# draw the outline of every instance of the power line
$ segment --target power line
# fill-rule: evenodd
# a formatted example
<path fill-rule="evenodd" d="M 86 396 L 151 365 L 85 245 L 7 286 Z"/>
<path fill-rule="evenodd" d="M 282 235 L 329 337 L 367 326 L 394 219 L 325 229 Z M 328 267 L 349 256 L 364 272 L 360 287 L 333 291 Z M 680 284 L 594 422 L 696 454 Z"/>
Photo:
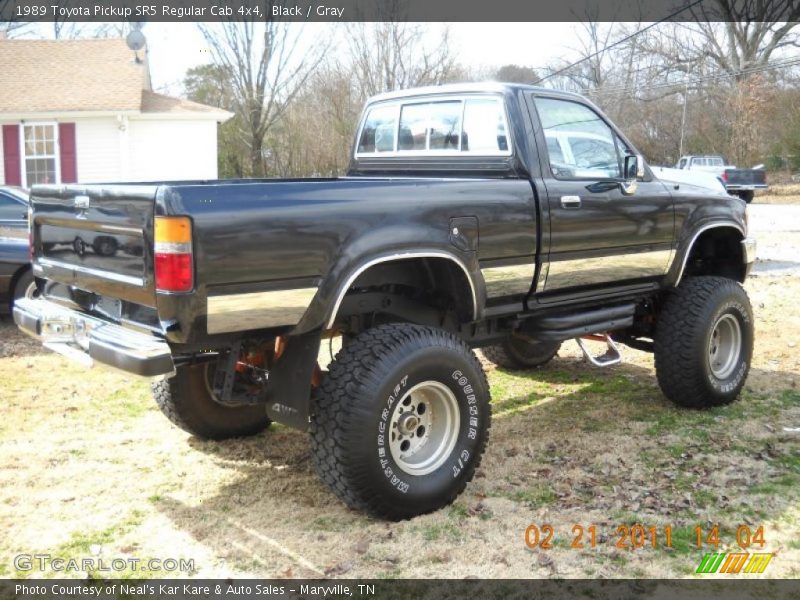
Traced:
<path fill-rule="evenodd" d="M 588 60 L 602 54 L 607 51 L 631 39 L 664 22 L 669 20 L 683 12 L 705 1 L 706 0 L 694 0 L 692 3 L 653 23 L 607 46 L 596 52 L 558 70 L 538 80 L 537 84 L 555 76 L 559 75 Z"/>
<path fill-rule="evenodd" d="M 693 79 L 685 79 L 678 81 L 661 83 L 638 87 L 633 87 L 626 85 L 595 88 L 586 88 L 581 91 L 584 93 L 626 93 L 630 92 L 634 93 L 647 90 L 668 88 L 671 87 L 684 87 L 704 82 L 737 77 L 737 76 L 767 71 L 777 69 L 788 68 L 793 66 L 800 65 L 800 59 L 794 58 L 778 62 L 759 66 L 742 69 L 733 73 L 718 73 Z"/>

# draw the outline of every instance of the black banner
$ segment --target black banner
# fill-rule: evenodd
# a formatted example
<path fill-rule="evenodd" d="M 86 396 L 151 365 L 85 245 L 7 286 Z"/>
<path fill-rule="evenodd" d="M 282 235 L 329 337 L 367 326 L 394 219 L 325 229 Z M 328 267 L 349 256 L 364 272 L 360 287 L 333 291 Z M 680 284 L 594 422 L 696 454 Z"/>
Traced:
<path fill-rule="evenodd" d="M 154 22 L 201 22 L 235 20 L 321 21 L 334 22 L 360 21 L 469 22 L 518 22 L 601 21 L 653 22 L 665 20 L 678 21 L 743 21 L 760 20 L 789 21 L 798 19 L 798 0 L 767 0 L 757 3 L 744 0 L 560 0 L 553 2 L 526 0 L 103 0 L 0 0 L 0 21 L 53 22 L 113 22 L 117 21 Z"/>

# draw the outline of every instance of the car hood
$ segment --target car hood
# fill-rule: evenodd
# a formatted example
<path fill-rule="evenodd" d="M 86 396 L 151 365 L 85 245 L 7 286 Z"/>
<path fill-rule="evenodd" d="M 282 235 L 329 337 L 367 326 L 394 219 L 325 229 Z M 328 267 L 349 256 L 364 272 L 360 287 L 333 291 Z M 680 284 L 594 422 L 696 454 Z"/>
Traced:
<path fill-rule="evenodd" d="M 726 194 L 727 192 L 723 183 L 717 176 L 707 172 L 697 171 L 693 171 L 657 166 L 650 166 L 653 173 L 662 181 L 673 183 L 686 184 L 702 188 L 718 193 Z"/>

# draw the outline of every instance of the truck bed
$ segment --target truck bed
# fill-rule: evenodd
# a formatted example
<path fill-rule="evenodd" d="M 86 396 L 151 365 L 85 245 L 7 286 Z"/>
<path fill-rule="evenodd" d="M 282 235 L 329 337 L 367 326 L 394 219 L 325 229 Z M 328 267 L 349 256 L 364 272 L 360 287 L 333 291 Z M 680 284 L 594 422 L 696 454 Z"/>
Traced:
<path fill-rule="evenodd" d="M 405 252 L 408 247 L 452 253 L 472 269 L 478 270 L 478 262 L 515 259 L 531 264 L 536 253 L 537 209 L 531 184 L 523 179 L 467 178 L 462 179 L 353 177 L 332 179 L 207 181 L 93 185 L 35 186 L 31 198 L 36 213 L 33 234 L 36 275 L 48 279 L 47 293 L 117 320 L 143 321 L 178 341 L 191 341 L 195 329 L 206 332 L 205 316 L 197 321 L 193 315 L 204 313 L 209 297 L 240 294 L 268 289 L 316 288 L 325 273 L 340 276 L 380 248 L 384 253 Z M 194 255 L 195 289 L 188 295 L 157 293 L 154 284 L 153 223 L 155 215 L 189 215 L 192 220 Z M 461 216 L 480 219 L 481 233 L 464 231 L 465 244 L 450 239 L 450 219 Z M 512 219 L 520 224 L 516 234 L 499 233 L 501 221 Z M 323 320 L 321 303 L 308 309 L 315 325 Z M 320 300 L 327 300 L 334 290 L 324 286 L 319 289 Z"/>

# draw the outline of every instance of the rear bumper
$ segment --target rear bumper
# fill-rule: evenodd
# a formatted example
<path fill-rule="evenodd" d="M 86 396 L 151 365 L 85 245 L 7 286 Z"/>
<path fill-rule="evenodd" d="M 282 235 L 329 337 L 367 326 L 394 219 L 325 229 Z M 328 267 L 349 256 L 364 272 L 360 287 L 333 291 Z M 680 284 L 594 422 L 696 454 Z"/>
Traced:
<path fill-rule="evenodd" d="M 726 184 L 726 191 L 748 191 L 761 190 L 768 189 L 768 184 Z"/>
<path fill-rule="evenodd" d="M 136 331 L 66 308 L 41 298 L 35 299 L 22 299 L 16 302 L 13 311 L 14 321 L 22 331 L 42 341 L 43 346 L 64 355 L 86 366 L 91 366 L 96 362 L 136 375 L 147 377 L 159 377 L 173 374 L 175 370 L 170 348 L 166 342 L 154 336 Z"/>

